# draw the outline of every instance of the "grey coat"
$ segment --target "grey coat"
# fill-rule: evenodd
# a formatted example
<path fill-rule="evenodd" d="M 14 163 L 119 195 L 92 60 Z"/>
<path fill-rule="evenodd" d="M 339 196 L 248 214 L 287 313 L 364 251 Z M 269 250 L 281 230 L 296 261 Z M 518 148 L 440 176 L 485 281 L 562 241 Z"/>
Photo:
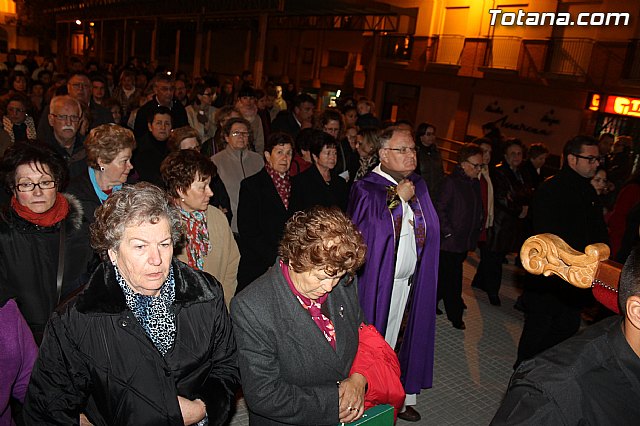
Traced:
<path fill-rule="evenodd" d="M 323 306 L 323 311 L 333 322 L 336 332 L 336 347 L 335 351 L 292 292 L 283 276 L 277 259 L 276 264 L 231 301 L 231 312 L 239 353 L 239 364 L 245 399 L 250 409 L 250 425 L 326 425 L 338 423 L 339 406 L 337 381 L 347 378 L 358 347 L 358 326 L 363 320 L 363 314 L 358 303 L 356 282 L 346 285 L 346 279 L 341 280 L 332 291 Z"/>

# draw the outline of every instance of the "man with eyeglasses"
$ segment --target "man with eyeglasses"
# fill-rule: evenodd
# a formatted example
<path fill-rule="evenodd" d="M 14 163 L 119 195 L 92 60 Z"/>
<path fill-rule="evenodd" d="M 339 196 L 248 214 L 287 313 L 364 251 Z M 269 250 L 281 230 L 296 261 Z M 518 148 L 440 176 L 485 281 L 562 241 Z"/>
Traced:
<path fill-rule="evenodd" d="M 39 139 L 49 145 L 65 159 L 69 167 L 69 179 L 72 179 L 82 174 L 86 173 L 87 165 L 85 160 L 86 156 L 83 144 L 84 137 L 79 132 L 80 125 L 83 116 L 81 104 L 75 99 L 68 95 L 57 96 L 52 99 L 50 105 L 50 111 L 46 117 L 52 130 L 49 135 L 45 135 L 39 134 Z"/>
<path fill-rule="evenodd" d="M 92 129 L 102 124 L 113 123 L 113 118 L 111 112 L 106 108 L 91 101 L 91 82 L 88 76 L 83 73 L 73 73 L 67 81 L 67 89 L 68 95 L 79 103 L 82 109 L 82 118 L 87 121 L 85 126 L 80 125 L 79 128 L 85 135 Z M 48 119 L 51 110 L 50 105 L 44 109 L 40 119 L 37 131 L 40 138 L 48 138 L 51 134 L 52 129 Z"/>
<path fill-rule="evenodd" d="M 417 164 L 415 143 L 410 131 L 392 127 L 383 131 L 379 136 L 380 147 L 379 152 L 380 164 L 369 173 L 353 184 L 347 212 L 363 235 L 368 247 L 365 265 L 358 274 L 358 286 L 359 298 L 367 322 L 373 324 L 393 349 L 397 349 L 402 371 L 403 384 L 407 395 L 405 401 L 406 408 L 397 417 L 407 421 L 419 421 L 421 416 L 412 406 L 416 404 L 416 394 L 432 385 L 434 351 L 436 295 L 440 241 L 439 221 L 424 180 L 414 172 Z M 406 328 L 400 328 L 406 316 Z"/>
<path fill-rule="evenodd" d="M 169 75 L 163 73 L 156 76 L 152 81 L 154 93 L 153 98 L 141 107 L 139 109 L 136 116 L 134 127 L 134 134 L 137 141 L 149 132 L 148 124 L 149 117 L 157 107 L 162 106 L 170 109 L 173 128 L 177 128 L 189 125 L 187 114 L 184 106 L 174 98 L 175 90 L 175 86 L 174 79 Z"/>
<path fill-rule="evenodd" d="M 602 214 L 602 208 L 590 180 L 595 174 L 601 159 L 597 140 L 588 136 L 576 136 L 566 143 L 563 150 L 563 166 L 559 173 L 545 181 L 535 192 L 531 207 L 531 212 L 533 223 L 533 234 L 550 233 L 557 235 L 573 248 L 583 250 L 587 245 L 595 243 L 608 243 L 607 229 Z M 590 290 L 578 289 L 557 278 L 544 278 L 531 276 L 524 289 L 522 300 L 525 310 L 525 321 L 519 344 L 516 365 L 561 342 L 572 336 L 578 331 L 581 321 L 580 310 L 591 299 Z"/>

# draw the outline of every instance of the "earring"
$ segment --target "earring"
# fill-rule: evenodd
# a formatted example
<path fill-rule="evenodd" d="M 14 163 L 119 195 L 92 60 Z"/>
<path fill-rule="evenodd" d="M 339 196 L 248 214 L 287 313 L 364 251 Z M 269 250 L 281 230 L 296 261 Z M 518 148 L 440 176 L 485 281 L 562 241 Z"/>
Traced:
<path fill-rule="evenodd" d="M 181 201 L 183 202 L 186 200 L 183 198 L 181 198 Z"/>
<path fill-rule="evenodd" d="M 100 171 L 104 172 L 105 168 L 102 166 L 100 166 Z"/>

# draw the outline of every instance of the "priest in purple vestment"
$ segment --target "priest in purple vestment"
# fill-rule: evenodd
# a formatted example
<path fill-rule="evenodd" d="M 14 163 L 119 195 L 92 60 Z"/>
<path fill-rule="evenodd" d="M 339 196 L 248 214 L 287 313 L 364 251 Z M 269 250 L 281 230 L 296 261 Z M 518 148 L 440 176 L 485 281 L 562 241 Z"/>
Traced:
<path fill-rule="evenodd" d="M 359 297 L 367 322 L 374 325 L 392 347 L 399 349 L 398 353 L 402 371 L 402 379 L 407 395 L 405 402 L 406 410 L 398 415 L 402 420 L 419 421 L 421 417 L 414 408 L 417 393 L 432 386 L 435 328 L 435 313 L 439 248 L 439 221 L 423 179 L 414 172 L 416 165 L 416 147 L 409 131 L 391 127 L 379 136 L 380 147 L 379 152 L 380 164 L 352 187 L 348 209 L 348 213 L 363 235 L 368 248 L 365 265 L 358 273 L 358 285 Z M 405 315 L 407 320 L 405 329 L 401 329 Z"/>

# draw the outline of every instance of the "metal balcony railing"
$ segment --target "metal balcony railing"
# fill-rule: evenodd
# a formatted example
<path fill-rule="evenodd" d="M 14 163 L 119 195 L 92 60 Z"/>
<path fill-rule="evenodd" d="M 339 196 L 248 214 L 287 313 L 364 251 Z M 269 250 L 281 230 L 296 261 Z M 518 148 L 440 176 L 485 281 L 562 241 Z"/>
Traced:
<path fill-rule="evenodd" d="M 436 58 L 435 62 L 442 64 L 459 65 L 461 55 L 465 41 L 465 36 L 456 34 L 444 34 L 439 36 Z"/>
<path fill-rule="evenodd" d="M 522 41 L 522 37 L 506 36 L 495 36 L 491 38 L 485 61 L 485 66 L 491 68 L 500 69 L 517 70 Z"/>
<path fill-rule="evenodd" d="M 585 38 L 561 38 L 557 39 L 550 39 L 546 71 L 552 73 L 564 75 L 579 76 L 586 76 L 588 73 L 592 49 L 595 43 L 593 39 Z"/>

